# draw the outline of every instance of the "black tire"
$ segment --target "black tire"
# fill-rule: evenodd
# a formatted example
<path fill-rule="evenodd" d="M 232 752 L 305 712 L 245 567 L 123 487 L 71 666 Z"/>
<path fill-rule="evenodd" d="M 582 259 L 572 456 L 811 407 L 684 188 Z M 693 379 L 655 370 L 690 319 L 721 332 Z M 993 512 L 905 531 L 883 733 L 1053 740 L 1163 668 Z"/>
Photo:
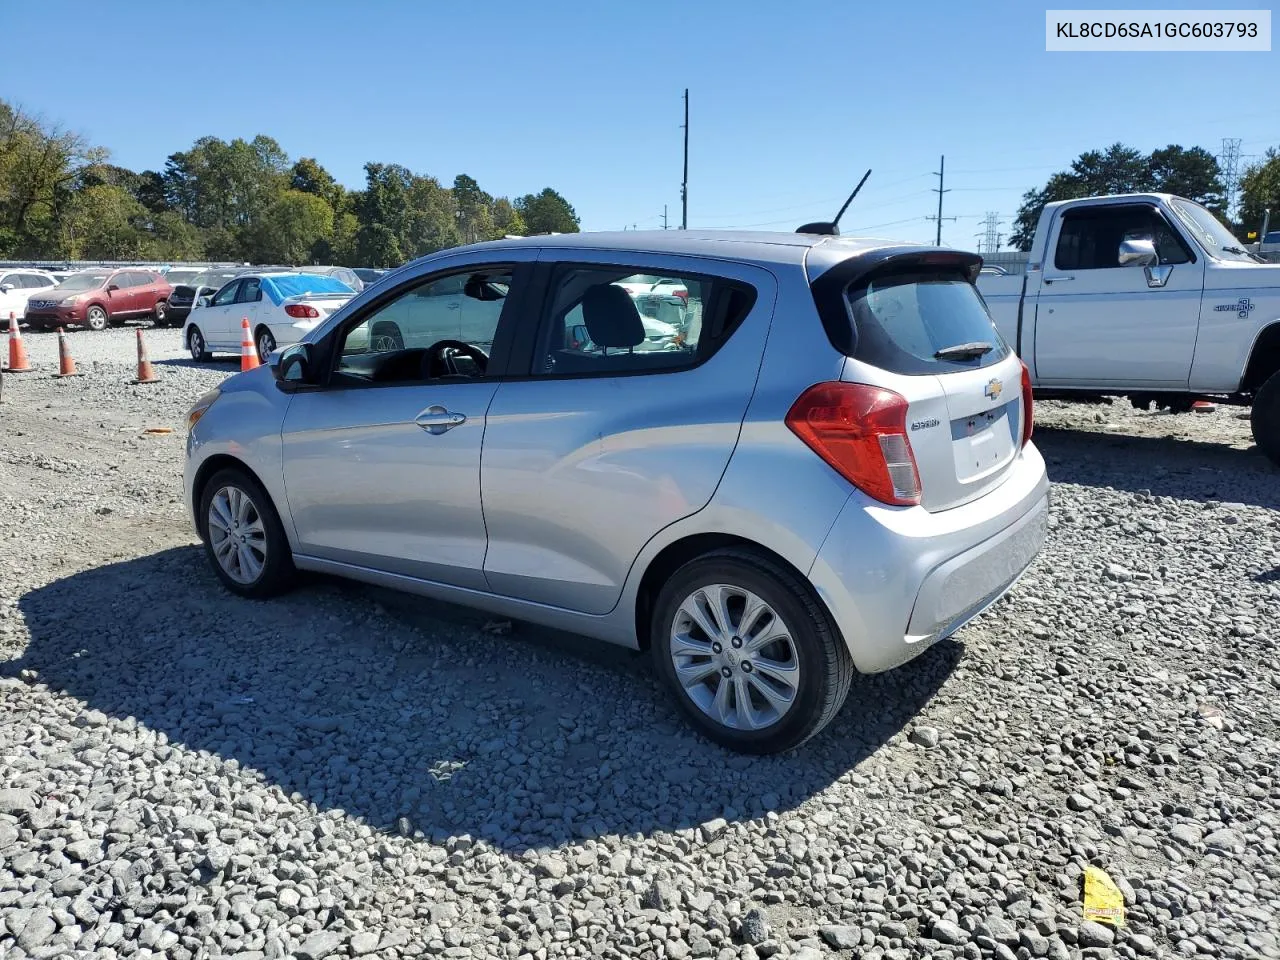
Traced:
<path fill-rule="evenodd" d="M 1280 467 L 1280 371 L 1276 371 L 1266 380 L 1254 395 L 1250 419 L 1253 437 L 1262 453 L 1276 465 Z"/>
<path fill-rule="evenodd" d="M 85 325 L 91 330 L 97 332 L 103 332 L 111 322 L 109 317 L 105 309 L 96 305 L 89 307 L 86 313 Z"/>
<path fill-rule="evenodd" d="M 707 554 L 681 566 L 658 593 L 650 629 L 651 649 L 655 668 L 692 724 L 714 742 L 744 753 L 769 754 L 796 747 L 815 735 L 836 716 L 848 693 L 854 671 L 851 656 L 829 615 L 807 582 L 770 558 L 746 549 L 726 549 Z M 738 729 L 715 720 L 698 705 L 677 678 L 671 651 L 671 636 L 681 604 L 699 588 L 721 583 L 751 592 L 766 603 L 786 625 L 799 674 L 794 700 L 777 720 L 756 730 Z M 746 670 L 741 665 L 729 669 Z M 741 662 L 751 658 L 742 654 Z"/>
<path fill-rule="evenodd" d="M 255 337 L 255 345 L 260 363 L 264 364 L 267 363 L 271 352 L 275 350 L 276 346 L 276 342 L 272 333 L 268 328 L 264 327 L 259 329 Z"/>
<path fill-rule="evenodd" d="M 187 345 L 193 360 L 197 362 L 205 362 L 211 359 L 212 355 L 208 350 L 203 335 L 197 326 L 192 325 L 188 328 L 187 339 Z"/>
<path fill-rule="evenodd" d="M 167 318 L 168 304 L 166 300 L 158 300 L 153 309 L 153 319 L 155 327 L 164 327 L 170 325 Z"/>
<path fill-rule="evenodd" d="M 246 598 L 261 599 L 276 595 L 292 586 L 296 574 L 288 541 L 279 516 L 269 496 L 259 483 L 246 472 L 235 468 L 226 468 L 211 477 L 201 492 L 198 516 L 199 527 L 206 554 L 215 573 L 227 589 Z M 210 509 L 215 497 L 225 490 L 235 490 L 250 501 L 253 513 L 260 520 L 263 534 L 260 542 L 265 545 L 265 557 L 258 575 L 247 581 L 235 579 L 218 560 L 213 539 L 210 534 Z"/>

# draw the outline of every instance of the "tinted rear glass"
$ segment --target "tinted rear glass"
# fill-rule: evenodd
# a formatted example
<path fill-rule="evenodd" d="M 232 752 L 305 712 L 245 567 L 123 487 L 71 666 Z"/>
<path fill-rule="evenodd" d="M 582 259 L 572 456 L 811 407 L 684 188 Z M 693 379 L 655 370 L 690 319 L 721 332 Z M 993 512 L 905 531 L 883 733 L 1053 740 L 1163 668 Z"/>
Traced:
<path fill-rule="evenodd" d="M 853 357 L 892 372 L 907 374 L 938 374 L 959 369 L 981 368 L 1000 362 L 1008 355 L 1008 348 L 994 326 L 984 304 L 972 285 L 960 276 L 933 273 L 913 273 L 882 276 L 849 287 L 845 296 L 855 332 Z M 992 348 L 983 355 L 970 358 L 939 357 L 938 352 L 966 344 L 989 344 Z"/>

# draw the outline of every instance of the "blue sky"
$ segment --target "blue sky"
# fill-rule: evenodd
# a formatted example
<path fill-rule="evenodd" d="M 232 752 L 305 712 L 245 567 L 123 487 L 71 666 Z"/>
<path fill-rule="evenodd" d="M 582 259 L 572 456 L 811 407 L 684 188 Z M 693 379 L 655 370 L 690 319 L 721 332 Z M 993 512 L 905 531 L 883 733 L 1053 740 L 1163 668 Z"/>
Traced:
<path fill-rule="evenodd" d="M 1174 142 L 1218 151 L 1223 137 L 1240 137 L 1245 155 L 1280 143 L 1280 109 L 1273 92 L 1277 53 L 1045 53 L 1043 4 L 1022 2 L 768 3 L 751 0 L 449 3 L 309 0 L 215 0 L 202 10 L 174 0 L 62 1 L 53 9 L 35 2 L 6 4 L 6 53 L 0 60 L 0 95 L 109 147 L 115 162 L 136 169 L 155 168 L 199 136 L 274 136 L 292 157 L 314 156 L 349 188 L 362 185 L 365 160 L 397 162 L 446 182 L 465 171 L 492 194 L 515 195 L 553 185 L 575 205 L 585 229 L 660 228 L 664 202 L 673 225 L 679 221 L 681 91 L 691 88 L 690 227 L 792 228 L 809 219 L 829 217 L 868 166 L 875 172 L 843 222 L 844 232 L 912 239 L 931 238 L 938 156 L 946 153 L 948 181 L 943 242 L 973 247 L 985 211 L 999 211 L 1005 236 L 1021 195 L 1084 150 L 1121 140 L 1144 150 Z M 1158 8 L 1215 6 L 1162 0 Z"/>

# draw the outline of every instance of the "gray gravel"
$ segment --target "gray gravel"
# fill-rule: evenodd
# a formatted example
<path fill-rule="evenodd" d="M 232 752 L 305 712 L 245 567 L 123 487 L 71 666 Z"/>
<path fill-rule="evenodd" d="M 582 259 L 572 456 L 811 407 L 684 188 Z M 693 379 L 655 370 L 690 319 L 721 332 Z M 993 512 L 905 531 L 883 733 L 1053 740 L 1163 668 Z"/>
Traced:
<path fill-rule="evenodd" d="M 793 755 L 761 759 L 730 755 L 691 734 L 651 676 L 645 658 L 520 624 L 508 632 L 469 612 L 324 579 L 270 604 L 235 600 L 217 586 L 188 528 L 179 491 L 185 405 L 235 367 L 233 361 L 187 364 L 174 330 L 146 334 L 163 383 L 132 387 L 133 332 L 72 335 L 83 378 L 51 380 L 56 338 L 29 333 L 28 348 L 45 373 L 5 377 L 0 434 L 0 956 L 324 958 L 621 956 L 686 958 L 1280 957 L 1280 743 L 1275 705 L 1280 688 L 1280 474 L 1253 451 L 1238 411 L 1176 416 L 1042 403 L 1038 439 L 1056 483 L 1050 544 L 1016 591 L 958 636 L 893 674 L 856 679 L 848 705 L 827 731 Z M 1083 920 L 1081 874 L 1089 863 L 1106 868 L 1127 897 L 1128 923 L 1121 931 Z"/>

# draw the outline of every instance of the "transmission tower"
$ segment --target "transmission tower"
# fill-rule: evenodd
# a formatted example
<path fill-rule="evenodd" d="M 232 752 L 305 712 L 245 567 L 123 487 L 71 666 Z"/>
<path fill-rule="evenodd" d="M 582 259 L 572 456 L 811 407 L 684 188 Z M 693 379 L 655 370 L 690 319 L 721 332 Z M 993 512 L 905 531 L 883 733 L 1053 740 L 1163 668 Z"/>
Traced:
<path fill-rule="evenodd" d="M 998 251 L 1000 242 L 999 225 L 999 214 L 995 211 L 988 211 L 982 223 L 984 228 L 983 245 L 986 252 L 993 253 Z"/>
<path fill-rule="evenodd" d="M 1226 192 L 1226 215 L 1231 216 L 1234 209 L 1239 180 L 1240 150 L 1242 142 L 1241 138 L 1223 138 L 1221 152 L 1218 159 L 1223 175 L 1223 179 Z"/>

